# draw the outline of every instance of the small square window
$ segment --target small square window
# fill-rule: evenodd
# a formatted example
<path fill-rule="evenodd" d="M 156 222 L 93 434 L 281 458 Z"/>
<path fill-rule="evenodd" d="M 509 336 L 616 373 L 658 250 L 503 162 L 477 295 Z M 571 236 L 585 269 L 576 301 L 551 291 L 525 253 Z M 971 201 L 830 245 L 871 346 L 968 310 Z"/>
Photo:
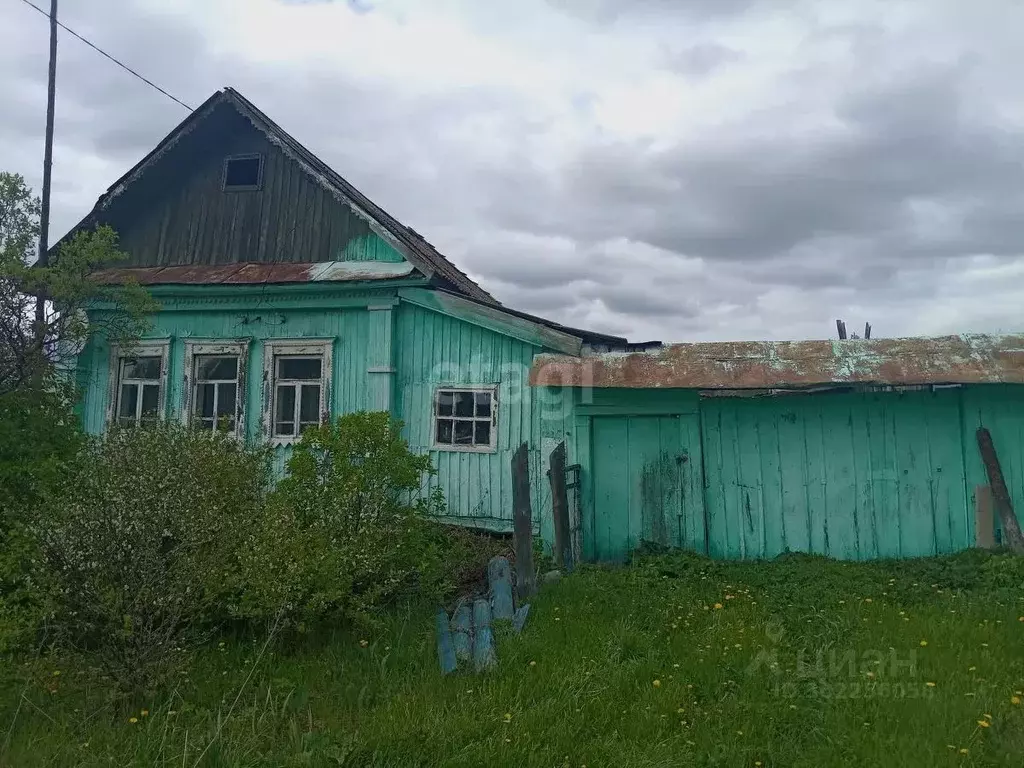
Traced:
<path fill-rule="evenodd" d="M 251 191 L 260 189 L 262 178 L 263 160 L 262 155 L 249 155 L 228 157 L 225 162 L 223 187 L 225 191 Z"/>
<path fill-rule="evenodd" d="M 437 390 L 435 398 L 434 420 L 435 448 L 451 450 L 492 450 L 494 446 L 496 393 L 494 389 L 463 389 L 448 388 Z"/>
<path fill-rule="evenodd" d="M 122 355 L 116 346 L 112 350 L 111 370 L 112 382 L 112 401 L 109 406 L 108 415 L 110 421 L 122 426 L 133 426 L 153 423 L 162 418 L 164 389 L 164 368 L 166 363 L 167 349 L 165 343 L 141 343 L 133 355 Z"/>

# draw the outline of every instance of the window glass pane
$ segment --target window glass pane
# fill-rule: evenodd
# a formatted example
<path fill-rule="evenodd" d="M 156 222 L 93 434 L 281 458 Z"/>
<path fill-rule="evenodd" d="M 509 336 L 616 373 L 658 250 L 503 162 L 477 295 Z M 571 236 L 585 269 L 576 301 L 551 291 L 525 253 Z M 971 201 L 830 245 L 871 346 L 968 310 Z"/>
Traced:
<path fill-rule="evenodd" d="M 198 357 L 196 362 L 197 376 L 198 380 L 235 380 L 237 376 L 238 360 L 237 356 L 218 356 L 204 355 Z"/>
<path fill-rule="evenodd" d="M 237 385 L 233 383 L 224 383 L 216 385 L 219 389 L 217 403 L 216 413 L 218 417 L 223 416 L 227 416 L 234 417 L 236 409 L 236 401 Z"/>
<path fill-rule="evenodd" d="M 160 356 L 146 356 L 144 357 L 128 358 L 123 361 L 122 377 L 126 379 L 159 379 L 160 373 Z"/>
<path fill-rule="evenodd" d="M 254 187 L 259 185 L 260 180 L 261 160 L 260 156 L 228 158 L 226 162 L 225 179 L 224 183 L 225 188 L 240 187 Z"/>
<path fill-rule="evenodd" d="M 215 384 L 199 384 L 196 388 L 196 403 L 193 412 L 196 415 L 205 418 L 211 418 L 214 414 L 214 406 Z"/>
<path fill-rule="evenodd" d="M 478 392 L 474 394 L 476 406 L 476 416 L 489 417 L 491 414 L 491 406 L 492 392 Z"/>
<path fill-rule="evenodd" d="M 436 442 L 440 444 L 449 444 L 452 442 L 453 432 L 453 422 L 448 419 L 440 419 L 437 421 Z"/>
<path fill-rule="evenodd" d="M 134 421 L 136 413 L 138 391 L 136 385 L 132 384 L 125 384 L 121 386 L 118 414 L 119 419 L 124 418 Z"/>
<path fill-rule="evenodd" d="M 295 402 L 296 394 L 294 385 L 279 385 L 276 389 L 275 426 L 274 435 L 290 436 L 295 434 L 294 423 Z"/>
<path fill-rule="evenodd" d="M 321 376 L 322 361 L 319 357 L 315 358 L 303 357 L 278 357 L 278 379 L 303 380 L 319 380 Z"/>
<path fill-rule="evenodd" d="M 474 421 L 474 444 L 479 445 L 490 446 L 490 441 L 491 425 L 490 421 L 482 420 Z"/>
<path fill-rule="evenodd" d="M 302 387 L 300 405 L 300 414 L 299 418 L 301 423 L 319 423 L 320 397 L 320 389 L 319 385 L 306 385 Z"/>
<path fill-rule="evenodd" d="M 438 415 L 445 416 L 451 416 L 453 412 L 454 394 L 450 391 L 444 390 L 440 390 L 437 395 L 438 399 L 437 403 Z"/>
<path fill-rule="evenodd" d="M 469 445 L 473 442 L 473 421 L 456 421 L 454 432 L 454 443 Z"/>
<path fill-rule="evenodd" d="M 144 419 L 153 419 L 158 416 L 159 396 L 159 385 L 144 385 L 142 388 L 142 402 L 141 417 Z"/>
<path fill-rule="evenodd" d="M 473 392 L 455 392 L 455 416 L 468 417 L 473 416 Z"/>

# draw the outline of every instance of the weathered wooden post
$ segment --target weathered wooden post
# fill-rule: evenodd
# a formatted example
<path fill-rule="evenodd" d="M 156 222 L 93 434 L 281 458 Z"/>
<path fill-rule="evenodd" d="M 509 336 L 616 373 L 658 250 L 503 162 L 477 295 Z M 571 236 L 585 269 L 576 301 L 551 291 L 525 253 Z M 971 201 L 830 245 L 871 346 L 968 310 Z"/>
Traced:
<path fill-rule="evenodd" d="M 439 663 L 443 676 L 452 672 L 457 668 L 457 663 L 449 621 L 446 611 L 442 608 L 438 608 L 436 615 L 437 645 Z"/>
<path fill-rule="evenodd" d="M 535 578 L 532 554 L 532 513 L 530 493 L 528 446 L 524 441 L 515 452 L 511 461 L 513 500 L 513 524 L 516 574 L 518 595 L 521 600 L 534 594 L 535 590 Z"/>
<path fill-rule="evenodd" d="M 1012 503 L 990 433 L 986 427 L 977 428 L 976 436 L 982 460 L 988 476 L 993 502 L 1001 524 L 1004 543 L 1017 553 L 1024 553 L 1024 538 L 1013 509 Z"/>
<path fill-rule="evenodd" d="M 452 629 L 454 649 L 457 661 L 464 662 L 469 661 L 472 657 L 472 610 L 468 604 L 462 603 L 456 610 L 452 618 Z"/>
<path fill-rule="evenodd" d="M 564 440 L 552 452 L 550 456 L 548 473 L 552 496 L 552 508 L 554 527 L 556 563 L 571 572 L 574 564 L 571 545 L 567 494 L 565 478 L 566 458 L 566 448 Z"/>
<path fill-rule="evenodd" d="M 474 646 L 473 651 L 474 666 L 477 672 L 494 665 L 496 661 L 494 649 L 493 632 L 491 625 L 491 610 L 489 602 L 484 599 L 474 600 L 473 613 Z"/>
<path fill-rule="evenodd" d="M 487 569 L 493 619 L 498 620 L 511 620 L 514 612 L 512 589 L 511 567 L 507 558 L 499 555 L 492 558 L 488 563 Z"/>

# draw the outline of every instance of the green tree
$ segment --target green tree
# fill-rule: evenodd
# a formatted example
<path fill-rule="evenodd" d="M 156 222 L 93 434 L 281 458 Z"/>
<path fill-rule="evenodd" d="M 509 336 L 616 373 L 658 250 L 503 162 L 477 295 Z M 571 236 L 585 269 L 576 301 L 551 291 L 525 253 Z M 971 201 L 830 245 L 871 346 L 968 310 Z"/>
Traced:
<path fill-rule="evenodd" d="M 102 301 L 113 306 L 114 311 L 104 313 L 103 330 L 107 336 L 122 343 L 129 342 L 143 331 L 147 314 L 156 308 L 148 293 L 136 284 L 104 286 L 95 279 L 96 270 L 126 258 L 118 248 L 117 234 L 108 226 L 78 233 L 65 241 L 51 256 L 51 263 L 44 267 L 34 265 L 39 226 L 39 202 L 20 175 L 0 171 L 0 395 L 20 390 L 49 391 L 54 387 L 53 374 L 73 359 L 91 332 L 97 331 L 96 319 L 91 326 L 85 309 L 93 302 Z M 43 327 L 38 327 L 33 314 L 38 295 L 47 298 Z"/>
<path fill-rule="evenodd" d="M 82 446 L 84 439 L 72 410 L 76 395 L 71 376 L 59 375 L 73 367 L 75 356 L 97 324 L 90 325 L 87 308 L 95 300 L 111 301 L 116 311 L 105 314 L 103 332 L 125 344 L 142 332 L 147 314 L 155 306 L 139 286 L 102 287 L 93 277 L 98 268 L 124 257 L 117 247 L 117 236 L 109 227 L 80 233 L 63 243 L 47 267 L 34 266 L 39 228 L 39 202 L 19 174 L 0 172 L 0 647 L 19 643 L 33 632 L 45 610 L 45 588 L 33 578 L 30 565 L 38 556 L 30 525 L 46 490 L 54 486 Z M 45 323 L 39 328 L 33 311 L 39 295 L 46 297 Z"/>

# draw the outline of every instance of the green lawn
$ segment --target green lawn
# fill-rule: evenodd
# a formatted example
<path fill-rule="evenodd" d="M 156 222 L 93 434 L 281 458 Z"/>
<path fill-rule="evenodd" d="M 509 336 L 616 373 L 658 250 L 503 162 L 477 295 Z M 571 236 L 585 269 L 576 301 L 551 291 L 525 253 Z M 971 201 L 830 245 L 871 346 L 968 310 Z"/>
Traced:
<path fill-rule="evenodd" d="M 261 652 L 261 642 L 232 639 L 211 647 L 173 693 L 126 710 L 114 708 L 87 673 L 53 663 L 7 664 L 0 695 L 0 765 L 244 766 L 311 765 L 708 766 L 1024 765 L 1024 559 L 968 553 L 955 558 L 898 563 L 846 564 L 802 556 L 755 564 L 716 563 L 680 554 L 650 557 L 622 569 L 585 568 L 537 597 L 523 636 L 499 636 L 497 669 L 486 675 L 439 676 L 430 611 L 410 609 L 392 617 L 385 629 L 364 635 L 343 633 Z"/>

